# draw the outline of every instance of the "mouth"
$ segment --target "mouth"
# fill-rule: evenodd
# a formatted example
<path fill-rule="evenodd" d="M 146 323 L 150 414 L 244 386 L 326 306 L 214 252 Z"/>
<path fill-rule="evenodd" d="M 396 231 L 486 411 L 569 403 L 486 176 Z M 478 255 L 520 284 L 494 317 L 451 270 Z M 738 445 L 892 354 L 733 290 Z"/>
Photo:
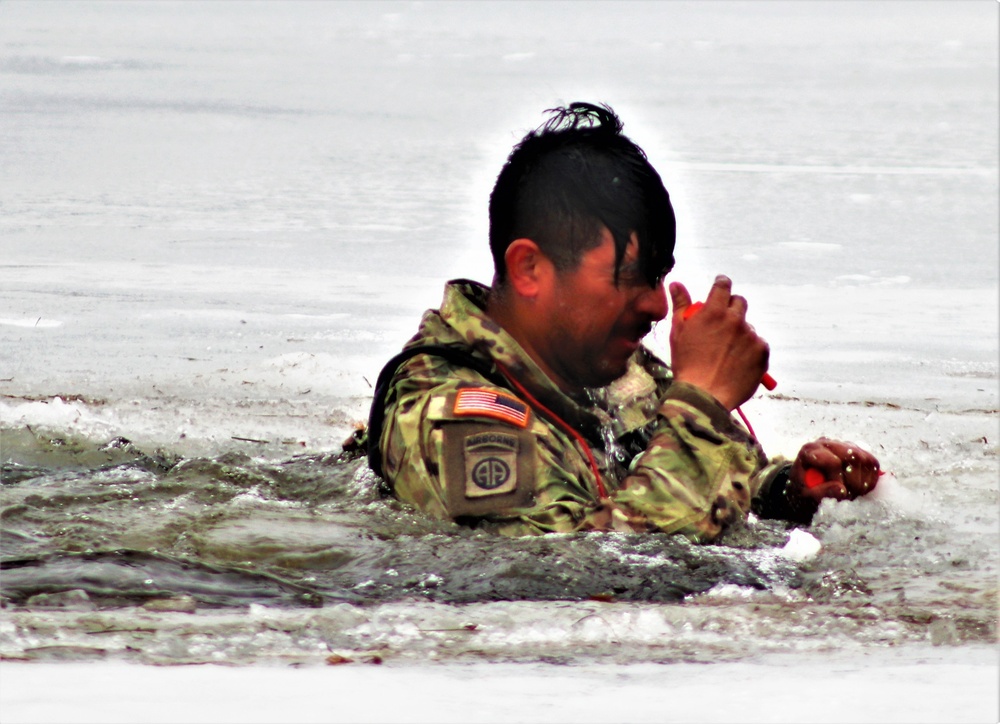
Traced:
<path fill-rule="evenodd" d="M 646 333 L 636 332 L 622 337 L 621 339 L 623 348 L 624 348 L 630 356 L 634 352 L 641 346 L 641 341 L 646 335 Z"/>
<path fill-rule="evenodd" d="M 651 331 L 653 325 L 646 323 L 642 323 L 628 328 L 617 335 L 616 343 L 621 351 L 622 356 L 629 357 L 641 346 L 641 342 Z"/>
<path fill-rule="evenodd" d="M 644 339 L 652 330 L 652 325 L 645 324 L 633 330 L 631 334 L 626 337 L 634 346 L 638 347 L 642 339 Z"/>

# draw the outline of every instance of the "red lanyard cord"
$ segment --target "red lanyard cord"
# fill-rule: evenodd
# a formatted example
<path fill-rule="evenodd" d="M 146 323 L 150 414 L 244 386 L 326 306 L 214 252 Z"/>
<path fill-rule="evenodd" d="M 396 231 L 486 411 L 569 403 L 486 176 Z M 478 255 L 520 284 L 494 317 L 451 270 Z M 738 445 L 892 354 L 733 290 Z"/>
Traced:
<path fill-rule="evenodd" d="M 753 438 L 754 438 L 756 441 L 757 437 L 749 421 L 745 415 L 742 411 L 738 405 L 735 409 L 737 412 Z"/>
<path fill-rule="evenodd" d="M 542 412 L 559 426 L 573 438 L 575 439 L 586 455 L 592 472 L 596 480 L 597 490 L 600 499 L 607 499 L 608 496 L 595 459 L 589 445 L 582 435 L 552 411 L 541 403 L 500 363 L 495 361 L 497 367 L 514 387 L 522 394 L 533 407 Z"/>

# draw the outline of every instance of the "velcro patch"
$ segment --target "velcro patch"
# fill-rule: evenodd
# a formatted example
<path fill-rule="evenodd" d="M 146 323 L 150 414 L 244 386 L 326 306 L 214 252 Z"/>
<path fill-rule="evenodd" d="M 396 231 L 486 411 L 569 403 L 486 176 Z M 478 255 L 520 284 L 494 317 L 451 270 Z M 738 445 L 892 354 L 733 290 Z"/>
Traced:
<path fill-rule="evenodd" d="M 467 498 L 477 498 L 487 496 L 505 494 L 516 490 L 518 473 L 517 466 L 518 438 L 514 435 L 497 432 L 481 432 L 465 438 L 463 443 L 465 466 L 465 494 Z"/>
<path fill-rule="evenodd" d="M 452 421 L 442 425 L 442 471 L 448 511 L 452 517 L 487 515 L 534 506 L 536 454 L 536 440 L 528 430 L 519 430 L 487 420 L 464 421 Z"/>
<path fill-rule="evenodd" d="M 530 413 L 530 408 L 515 397 L 491 388 L 464 388 L 459 390 L 454 403 L 453 413 L 457 416 L 476 416 L 487 417 L 504 421 L 525 429 L 528 424 Z"/>

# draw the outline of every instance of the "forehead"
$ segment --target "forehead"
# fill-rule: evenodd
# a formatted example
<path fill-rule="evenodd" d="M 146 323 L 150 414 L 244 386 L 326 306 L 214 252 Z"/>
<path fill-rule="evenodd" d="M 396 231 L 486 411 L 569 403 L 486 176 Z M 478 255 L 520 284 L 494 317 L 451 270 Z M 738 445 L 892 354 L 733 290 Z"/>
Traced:
<path fill-rule="evenodd" d="M 614 271 L 616 258 L 616 247 L 613 235 L 606 227 L 602 227 L 600 242 L 595 246 L 583 253 L 581 257 L 581 265 L 593 268 L 603 267 Z M 639 255 L 639 248 L 637 235 L 633 232 L 623 254 L 621 262 L 622 267 L 638 265 Z"/>
<path fill-rule="evenodd" d="M 609 257 L 613 260 L 615 256 L 615 240 L 610 230 L 606 227 L 601 227 L 600 234 L 600 240 L 598 244 L 585 252 L 582 256 Z M 638 256 L 638 238 L 635 232 L 632 232 L 624 254 L 624 258 L 634 258 Z"/>
<path fill-rule="evenodd" d="M 616 245 L 614 236 L 606 227 L 602 227 L 599 243 L 581 255 L 575 271 L 591 276 L 599 276 L 607 279 L 616 287 L 623 283 L 627 286 L 644 285 L 655 286 L 661 284 L 673 266 L 673 256 L 668 256 L 662 268 L 651 268 L 650 264 L 658 264 L 657 259 L 652 259 L 640 249 L 640 243 L 636 232 L 632 232 L 620 259 L 616 265 Z"/>

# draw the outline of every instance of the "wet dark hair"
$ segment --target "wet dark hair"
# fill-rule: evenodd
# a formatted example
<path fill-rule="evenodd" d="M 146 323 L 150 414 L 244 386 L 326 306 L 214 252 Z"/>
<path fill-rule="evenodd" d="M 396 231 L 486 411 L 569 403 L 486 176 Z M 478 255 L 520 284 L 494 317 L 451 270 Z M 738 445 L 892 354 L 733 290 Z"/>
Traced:
<path fill-rule="evenodd" d="M 641 148 L 621 133 L 623 124 L 609 106 L 580 103 L 545 111 L 554 114 L 547 122 L 524 137 L 512 151 L 498 177 L 490 198 L 490 245 L 498 283 L 506 278 L 505 252 L 511 242 L 521 237 L 533 240 L 560 271 L 575 269 L 584 253 L 600 244 L 602 226 L 608 228 L 616 242 L 615 283 L 632 233 L 637 234 L 640 269 L 649 283 L 654 286 L 672 267 L 677 224 L 667 190 Z"/>

